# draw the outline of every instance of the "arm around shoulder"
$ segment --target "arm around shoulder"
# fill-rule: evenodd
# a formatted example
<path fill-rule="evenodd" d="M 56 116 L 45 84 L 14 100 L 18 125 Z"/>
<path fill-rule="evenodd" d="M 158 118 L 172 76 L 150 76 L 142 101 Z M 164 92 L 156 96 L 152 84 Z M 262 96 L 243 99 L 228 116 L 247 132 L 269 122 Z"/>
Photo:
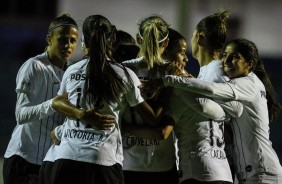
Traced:
<path fill-rule="evenodd" d="M 85 111 L 81 109 L 76 107 L 72 104 L 71 104 L 68 99 L 68 95 L 66 92 L 65 94 L 56 96 L 52 101 L 52 105 L 51 103 L 52 108 L 61 114 L 65 115 L 66 116 L 70 117 L 74 119 L 81 119 L 84 115 Z"/>
<path fill-rule="evenodd" d="M 94 128 L 103 129 L 107 129 L 113 126 L 116 121 L 114 116 L 105 114 L 101 114 L 96 111 L 96 109 L 92 109 L 86 110 L 78 108 L 69 102 L 67 93 L 64 93 L 66 94 L 56 96 L 53 100 L 52 103 L 52 108 L 53 108 L 58 112 L 66 116 L 77 120 L 81 120 L 82 123 L 92 126 Z"/>
<path fill-rule="evenodd" d="M 137 125 L 123 124 L 122 129 L 122 133 L 128 134 L 140 137 L 147 139 L 156 140 L 164 140 L 168 138 L 172 131 L 174 126 L 171 120 L 173 121 L 171 118 L 167 117 L 164 116 L 161 121 L 164 123 L 164 124 L 156 126 L 144 125 Z"/>

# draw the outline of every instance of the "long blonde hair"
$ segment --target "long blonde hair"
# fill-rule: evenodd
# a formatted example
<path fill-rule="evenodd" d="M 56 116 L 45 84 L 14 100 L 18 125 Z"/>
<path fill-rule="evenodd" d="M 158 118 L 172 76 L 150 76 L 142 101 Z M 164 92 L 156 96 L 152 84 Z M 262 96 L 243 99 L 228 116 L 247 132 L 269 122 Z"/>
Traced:
<path fill-rule="evenodd" d="M 161 44 L 165 41 L 168 36 L 169 32 L 168 27 L 169 29 L 169 26 L 166 22 L 161 16 L 157 15 L 153 15 L 151 16 L 146 18 L 140 23 L 139 28 L 139 32 L 138 34 L 141 39 L 141 46 L 140 44 L 141 51 L 148 65 L 148 69 L 152 69 L 156 63 L 158 65 L 162 63 L 161 55 L 160 50 L 160 44 Z"/>

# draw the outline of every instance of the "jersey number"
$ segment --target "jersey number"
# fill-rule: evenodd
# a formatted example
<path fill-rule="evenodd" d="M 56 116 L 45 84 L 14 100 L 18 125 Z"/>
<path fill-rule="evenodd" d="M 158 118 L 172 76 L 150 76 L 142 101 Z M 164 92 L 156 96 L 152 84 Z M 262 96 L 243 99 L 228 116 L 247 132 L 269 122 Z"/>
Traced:
<path fill-rule="evenodd" d="M 223 135 L 224 129 L 224 125 L 223 121 L 222 123 L 219 123 L 219 127 L 218 131 L 220 131 L 222 136 L 221 137 L 217 136 L 214 136 L 214 132 L 215 128 L 213 123 L 214 123 L 211 119 L 210 122 L 210 145 L 213 147 L 217 147 L 221 148 L 224 144 L 224 139 Z"/>
<path fill-rule="evenodd" d="M 82 88 L 77 88 L 76 93 L 77 91 L 77 97 L 76 106 L 77 108 L 81 108 L 80 103 L 82 94 L 81 90 L 82 92 Z M 79 127 L 80 123 L 80 122 L 77 118 L 76 125 L 77 123 L 77 127 Z"/>

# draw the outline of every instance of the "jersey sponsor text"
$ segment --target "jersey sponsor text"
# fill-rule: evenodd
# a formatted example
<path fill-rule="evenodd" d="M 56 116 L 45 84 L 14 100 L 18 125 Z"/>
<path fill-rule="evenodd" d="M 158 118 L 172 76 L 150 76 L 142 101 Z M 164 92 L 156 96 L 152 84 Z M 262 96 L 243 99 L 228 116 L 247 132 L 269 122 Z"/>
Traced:
<path fill-rule="evenodd" d="M 146 139 L 138 137 L 124 137 L 125 141 L 124 143 L 128 146 L 124 146 L 126 147 L 129 147 L 137 145 L 140 146 L 149 146 L 160 145 L 160 140 L 154 140 Z"/>
<path fill-rule="evenodd" d="M 70 80 L 77 80 L 75 81 L 85 80 L 86 78 L 86 74 L 79 74 L 73 73 L 75 74 L 70 74 Z"/>
<path fill-rule="evenodd" d="M 102 141 L 104 136 L 102 135 L 104 134 L 96 134 L 92 132 L 88 132 L 80 130 L 72 129 L 67 129 L 64 134 L 64 137 L 67 138 L 80 139 L 90 141 L 97 143 L 101 142 Z"/>

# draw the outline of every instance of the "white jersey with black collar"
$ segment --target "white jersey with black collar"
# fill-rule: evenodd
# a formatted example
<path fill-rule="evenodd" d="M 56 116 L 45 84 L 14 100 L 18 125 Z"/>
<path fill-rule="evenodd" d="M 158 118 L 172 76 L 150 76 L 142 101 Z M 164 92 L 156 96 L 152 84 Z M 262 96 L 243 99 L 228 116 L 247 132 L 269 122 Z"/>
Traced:
<path fill-rule="evenodd" d="M 138 88 L 140 81 L 131 69 L 127 69 L 130 79 L 129 79 L 120 65 L 110 65 L 125 82 L 128 90 L 120 96 L 120 102 L 113 102 L 109 104 L 101 101 L 101 107 L 99 112 L 103 114 L 109 114 L 115 116 L 117 123 L 108 130 L 100 130 L 89 127 L 77 120 L 67 118 L 67 120 L 64 124 L 60 145 L 56 149 L 56 159 L 67 159 L 84 162 L 93 163 L 101 165 L 110 166 L 118 163 L 122 165 L 123 156 L 121 135 L 119 121 L 120 112 L 122 112 L 126 106 L 134 106 L 144 101 L 140 93 L 140 89 Z M 68 97 L 71 103 L 84 109 L 92 108 L 95 107 L 85 100 L 83 90 L 86 77 L 86 69 L 88 61 L 87 58 L 69 67 L 65 73 L 62 82 L 61 87 L 58 93 L 60 95 L 68 92 Z"/>
<path fill-rule="evenodd" d="M 159 172 L 168 171 L 172 169 L 176 164 L 175 145 L 174 147 L 175 138 L 172 133 L 166 140 L 155 140 L 145 139 L 140 137 L 124 135 L 123 137 L 123 147 L 124 153 L 123 170 L 129 171 L 152 172 Z M 147 64 L 143 57 L 123 62 L 124 64 L 132 69 L 140 79 L 144 79 L 157 78 L 164 76 L 164 68 L 161 70 L 148 71 Z M 139 124 L 143 124 L 143 122 L 137 113 L 134 113 L 134 117 L 130 115 L 134 112 L 130 112 L 128 107 L 124 113 L 124 123 Z"/>
<path fill-rule="evenodd" d="M 51 107 L 52 98 L 57 94 L 64 71 L 52 64 L 49 60 L 46 52 L 45 52 L 26 61 L 21 67 L 18 72 L 16 82 L 17 101 L 16 106 L 16 116 L 17 124 L 14 130 L 5 154 L 4 157 L 8 158 L 14 155 L 19 155 L 29 162 L 35 164 L 41 165 L 42 161 L 52 142 L 50 135 L 51 130 L 58 125 L 62 124 L 64 117 L 55 112 Z"/>

